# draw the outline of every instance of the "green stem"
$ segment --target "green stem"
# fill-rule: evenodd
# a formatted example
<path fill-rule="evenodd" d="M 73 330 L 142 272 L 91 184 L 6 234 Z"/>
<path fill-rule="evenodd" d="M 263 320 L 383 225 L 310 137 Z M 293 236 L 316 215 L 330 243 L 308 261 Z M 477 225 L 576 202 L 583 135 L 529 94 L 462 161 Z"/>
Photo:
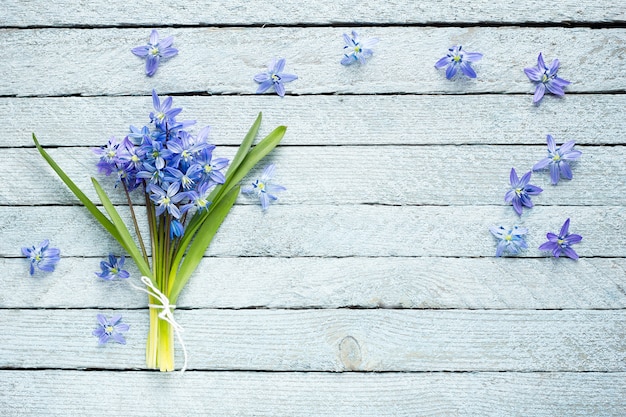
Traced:
<path fill-rule="evenodd" d="M 129 193 L 126 183 L 122 181 L 123 186 L 127 199 L 132 219 L 134 226 L 139 242 L 142 252 L 143 257 L 147 264 L 149 263 L 147 254 L 143 239 L 138 225 L 134 209 Z"/>

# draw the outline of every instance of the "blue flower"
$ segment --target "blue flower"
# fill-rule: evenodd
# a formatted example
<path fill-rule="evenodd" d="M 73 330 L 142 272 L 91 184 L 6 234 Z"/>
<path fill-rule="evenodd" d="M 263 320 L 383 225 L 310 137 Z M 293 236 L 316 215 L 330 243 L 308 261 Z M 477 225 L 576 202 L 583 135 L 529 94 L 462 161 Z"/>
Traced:
<path fill-rule="evenodd" d="M 489 228 L 491 232 L 498 240 L 496 251 L 496 257 L 500 257 L 506 253 L 516 255 L 528 247 L 523 235 L 526 235 L 529 231 L 525 228 L 514 226 L 512 229 L 508 228 L 493 226 Z"/>
<path fill-rule="evenodd" d="M 554 59 L 549 67 L 545 63 L 541 52 L 538 57 L 538 62 L 537 67 L 525 68 L 524 71 L 528 78 L 537 84 L 533 99 L 533 103 L 538 103 L 544 96 L 546 89 L 551 93 L 560 96 L 564 96 L 564 87 L 572 83 L 557 76 L 559 65 L 559 59 Z"/>
<path fill-rule="evenodd" d="M 184 228 L 183 224 L 179 221 L 175 219 L 170 222 L 170 240 L 172 240 L 176 237 L 181 237 L 184 233 Z"/>
<path fill-rule="evenodd" d="M 97 318 L 99 325 L 92 333 L 95 336 L 99 338 L 99 344 L 104 345 L 111 339 L 120 344 L 126 344 L 126 341 L 122 333 L 128 331 L 130 326 L 124 323 L 120 323 L 122 319 L 122 315 L 114 315 L 110 320 L 101 314 L 97 314 Z"/>
<path fill-rule="evenodd" d="M 572 140 L 565 143 L 558 148 L 556 147 L 556 143 L 551 135 L 547 135 L 548 156 L 537 163 L 533 166 L 533 171 L 540 170 L 548 166 L 550 169 L 551 183 L 554 185 L 558 184 L 560 178 L 563 177 L 569 180 L 571 180 L 573 176 L 571 168 L 568 161 L 573 161 L 579 159 L 582 154 L 582 152 L 573 149 L 576 143 Z"/>
<path fill-rule="evenodd" d="M 514 168 L 512 168 L 510 174 L 510 182 L 511 188 L 505 195 L 505 202 L 512 202 L 514 208 L 517 214 L 521 216 L 523 210 L 523 206 L 530 208 L 534 206 L 530 198 L 531 195 L 539 195 L 543 190 L 539 187 L 529 184 L 532 173 L 532 171 L 527 172 L 520 180 Z"/>
<path fill-rule="evenodd" d="M 165 131 L 169 130 L 174 126 L 178 124 L 175 120 L 175 118 L 182 110 L 182 108 L 171 108 L 173 101 L 172 97 L 167 97 L 162 103 L 155 90 L 152 91 L 153 104 L 155 111 L 150 113 L 151 122 L 155 124 L 156 127 Z"/>
<path fill-rule="evenodd" d="M 477 76 L 471 65 L 472 62 L 475 62 L 481 59 L 483 55 L 481 53 L 473 52 L 467 52 L 463 50 L 461 45 L 449 48 L 447 55 L 440 59 L 435 64 L 435 68 L 440 69 L 446 66 L 446 79 L 452 79 L 456 74 L 459 68 L 463 74 L 470 78 L 476 78 Z"/>
<path fill-rule="evenodd" d="M 126 258 L 122 255 L 119 260 L 112 254 L 109 254 L 108 261 L 101 261 L 100 266 L 102 270 L 101 273 L 94 273 L 99 277 L 106 280 L 111 280 L 115 278 L 120 278 L 125 279 L 130 277 L 130 275 L 127 271 L 122 269 Z"/>
<path fill-rule="evenodd" d="M 199 164 L 193 164 L 184 172 L 176 168 L 166 167 L 165 170 L 169 175 L 166 174 L 165 181 L 171 184 L 175 184 L 182 187 L 186 191 L 192 189 L 196 183 L 202 176 L 202 166 Z"/>
<path fill-rule="evenodd" d="M 37 268 L 43 271 L 50 272 L 54 271 L 56 265 L 60 259 L 60 250 L 58 249 L 49 247 L 49 240 L 46 239 L 37 246 L 23 247 L 21 249 L 22 254 L 30 260 L 30 267 L 29 271 L 31 276 L 35 273 L 34 267 L 37 266 Z"/>
<path fill-rule="evenodd" d="M 149 44 L 133 48 L 131 52 L 137 56 L 147 59 L 145 71 L 148 76 L 153 76 L 158 67 L 160 60 L 170 58 L 174 56 L 178 53 L 177 49 L 171 47 L 174 39 L 172 36 L 160 39 L 157 31 L 152 29 L 150 36 Z"/>
<path fill-rule="evenodd" d="M 179 183 L 174 183 L 169 185 L 168 189 L 166 191 L 155 185 L 150 187 L 150 191 L 153 193 L 150 197 L 152 201 L 158 205 L 156 208 L 156 215 L 159 216 L 166 211 L 176 219 L 180 218 L 181 213 L 176 204 L 186 197 L 184 193 L 178 193 L 179 189 Z"/>
<path fill-rule="evenodd" d="M 212 184 L 223 184 L 225 181 L 225 175 L 220 171 L 227 166 L 230 161 L 226 158 L 219 158 L 213 159 L 212 153 L 212 149 L 207 148 L 200 152 L 197 161 L 202 167 L 202 177 L 204 181 L 207 181 Z"/>
<path fill-rule="evenodd" d="M 270 184 L 270 180 L 272 179 L 276 165 L 272 164 L 266 167 L 261 177 L 252 182 L 251 186 L 242 187 L 242 192 L 246 194 L 256 194 L 260 199 L 263 210 L 266 210 L 269 206 L 270 200 L 277 200 L 278 198 L 274 193 L 286 190 L 285 187 L 275 184 Z"/>
<path fill-rule="evenodd" d="M 360 64 L 364 64 L 367 58 L 371 57 L 373 53 L 372 47 L 380 41 L 376 38 L 373 38 L 362 41 L 360 41 L 356 31 L 352 31 L 352 36 L 351 37 L 344 33 L 343 38 L 345 43 L 344 50 L 344 56 L 341 61 L 341 65 L 349 65 L 355 62 L 359 62 Z"/>
<path fill-rule="evenodd" d="M 572 245 L 581 242 L 582 236 L 575 234 L 570 234 L 569 229 L 570 219 L 568 218 L 563 225 L 558 236 L 549 232 L 546 236 L 548 240 L 539 247 L 539 250 L 546 251 L 551 251 L 554 257 L 558 258 L 563 255 L 575 260 L 579 259 L 578 255 L 571 246 Z"/>
<path fill-rule="evenodd" d="M 283 71 L 285 64 L 285 59 L 282 58 L 278 60 L 274 59 L 268 67 L 268 71 L 267 72 L 256 74 L 253 80 L 260 84 L 256 93 L 259 94 L 263 93 L 273 86 L 276 92 L 279 96 L 284 97 L 285 93 L 284 83 L 290 82 L 298 79 L 297 75 L 284 73 Z"/>
<path fill-rule="evenodd" d="M 216 184 L 207 182 L 205 182 L 200 184 L 196 190 L 189 191 L 185 193 L 190 202 L 186 204 L 181 207 L 181 213 L 185 214 L 184 213 L 191 209 L 195 207 L 199 211 L 206 210 L 211 203 L 208 199 L 211 189 Z"/>

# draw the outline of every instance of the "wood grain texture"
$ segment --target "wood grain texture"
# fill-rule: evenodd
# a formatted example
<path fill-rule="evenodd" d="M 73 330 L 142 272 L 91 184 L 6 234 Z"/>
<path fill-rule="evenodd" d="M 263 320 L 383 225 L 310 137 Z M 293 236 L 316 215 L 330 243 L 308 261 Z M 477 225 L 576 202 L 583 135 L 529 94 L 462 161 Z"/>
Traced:
<path fill-rule="evenodd" d="M 305 371 L 522 371 L 526 372 L 563 371 L 585 371 L 621 372 L 626 370 L 626 324 L 624 311 L 526 311 L 504 310 L 481 311 L 453 310 L 343 310 L 177 310 L 176 319 L 184 329 L 184 338 L 189 356 L 189 369 L 220 370 Z M 0 318 L 5 340 L 0 346 L 0 368 L 56 368 L 145 369 L 145 340 L 149 322 L 147 310 L 0 310 Z M 131 329 L 127 334 L 127 345 L 99 346 L 91 331 L 97 326 L 96 313 L 120 314 Z M 178 365 L 182 365 L 182 350 L 177 348 Z"/>
<path fill-rule="evenodd" d="M 622 114 L 626 104 L 626 95 L 571 95 L 562 100 L 546 100 L 539 106 L 533 106 L 526 95 L 384 96 L 294 96 L 288 98 L 289 103 L 271 96 L 176 96 L 173 104 L 183 108 L 184 118 L 198 120 L 198 126 L 211 125 L 210 141 L 218 145 L 239 145 L 257 113 L 264 112 L 259 138 L 264 137 L 277 125 L 288 125 L 288 131 L 281 143 L 287 145 L 402 145 L 518 144 L 543 143 L 547 133 L 564 140 L 574 140 L 578 144 L 626 144 Z M 50 146 L 100 146 L 112 136 L 123 137 L 128 131 L 129 125 L 141 126 L 149 121 L 148 115 L 152 107 L 151 97 L 69 97 L 47 98 L 0 98 L 0 114 L 12 115 L 3 121 L 11 135 L 0 135 L 0 147 L 21 147 L 33 145 L 31 134 L 35 132 L 42 144 Z"/>
<path fill-rule="evenodd" d="M 530 248 L 524 255 L 533 257 L 547 255 L 535 249 L 544 242 L 547 231 L 558 232 L 566 218 L 571 218 L 570 232 L 583 235 L 584 241 L 575 248 L 582 257 L 626 257 L 626 234 L 622 233 L 626 220 L 626 210 L 624 206 L 606 207 L 536 207 L 519 219 L 511 207 L 475 206 L 467 207 L 397 206 L 375 206 L 363 205 L 351 206 L 300 205 L 296 206 L 275 206 L 266 212 L 255 206 L 235 206 L 214 239 L 207 253 L 211 256 L 278 257 L 350 257 L 354 256 L 377 257 L 398 256 L 493 257 L 495 249 L 495 241 L 488 229 L 495 224 L 522 225 L 530 229 L 527 241 Z M 120 253 L 120 247 L 106 233 L 83 207 L 6 207 L 0 207 L 3 238 L 0 242 L 0 256 L 9 257 L 19 256 L 19 247 L 29 246 L 46 238 L 50 239 L 53 247 L 59 247 L 63 256 L 103 256 L 111 252 Z M 577 268 L 575 262 L 568 259 L 554 259 L 555 263 L 565 268 Z M 122 210 L 123 217 L 130 223 L 128 213 Z M 146 231 L 145 224 L 139 224 Z"/>
<path fill-rule="evenodd" d="M 560 76 L 570 81 L 567 92 L 601 92 L 626 90 L 626 29 L 546 28 L 405 28 L 386 27 L 361 30 L 363 37 L 380 37 L 375 55 L 366 65 L 346 68 L 339 64 L 342 54 L 342 34 L 347 28 L 172 28 L 161 33 L 176 36 L 175 46 L 180 48 L 180 54 L 161 66 L 154 77 L 145 77 L 143 60 L 131 54 L 130 49 L 147 41 L 148 31 L 144 29 L 61 29 L 1 30 L 0 69 L 0 95 L 33 96 L 60 95 L 114 95 L 145 94 L 155 88 L 162 94 L 177 92 L 207 92 L 211 94 L 254 94 L 257 88 L 252 76 L 266 70 L 265 65 L 274 57 L 287 57 L 286 72 L 298 74 L 299 79 L 287 85 L 289 94 L 347 93 L 352 94 L 397 93 L 527 93 L 529 105 L 534 88 L 522 69 L 536 65 L 538 52 L 543 52 L 546 60 L 561 59 Z M 436 71 L 434 64 L 451 45 L 461 43 L 470 51 L 481 51 L 485 56 L 475 67 L 479 75 L 475 81 L 465 78 L 452 82 L 446 79 L 443 71 Z M 54 45 L 52 54 L 41 53 L 45 45 Z M 285 108 L 290 101 L 288 97 L 282 101 Z M 597 64 L 611 61 L 611 66 Z M 545 102 L 559 99 L 546 97 Z"/>
<path fill-rule="evenodd" d="M 341 307 L 441 309 L 626 309 L 626 258 L 607 259 L 597 258 L 581 259 L 576 264 L 555 262 L 551 259 L 471 258 L 379 258 L 207 258 L 202 261 L 176 304 L 182 308 L 335 308 Z M 95 277 L 101 259 L 64 257 L 53 274 L 38 273 L 32 277 L 28 276 L 26 259 L 0 259 L 3 290 L 0 294 L 0 308 L 146 308 L 148 303 L 144 294 L 134 290 L 123 280 L 108 282 Z M 131 274 L 131 283 L 138 284 L 139 273 L 130 260 L 125 265 Z"/>
<path fill-rule="evenodd" d="M 118 0 L 105 2 L 101 0 L 83 3 L 77 8 L 75 2 L 64 0 L 51 4 L 42 0 L 31 1 L 7 0 L 2 3 L 0 26 L 26 27 L 30 26 L 85 25 L 93 26 L 110 25 L 147 25 L 160 26 L 176 24 L 193 25 L 207 25 L 322 24 L 339 24 L 365 22 L 369 24 L 402 24 L 444 22 L 454 24 L 460 22 L 493 22 L 506 23 L 543 22 L 553 24 L 563 22 L 613 22 L 626 20 L 625 10 L 616 3 L 584 3 L 568 0 L 560 2 L 558 7 L 539 1 L 518 1 L 506 0 L 495 3 L 484 0 L 480 0 L 470 3 L 443 3 L 430 0 L 417 3 L 398 1 L 377 1 L 360 4 L 338 2 L 330 0 L 310 2 L 286 1 L 276 4 L 258 1 L 244 1 L 216 2 L 205 0 L 196 0 L 170 4 L 166 13 L 147 0 L 128 2 Z"/>
<path fill-rule="evenodd" d="M 430 146 L 408 147 L 403 146 L 369 147 L 293 147 L 277 149 L 248 176 L 250 182 L 261 174 L 264 167 L 271 162 L 277 165 L 274 181 L 286 187 L 288 192 L 282 193 L 278 204 L 339 204 L 446 205 L 505 205 L 503 197 L 510 187 L 509 176 L 511 167 L 515 167 L 520 176 L 531 169 L 534 164 L 548 155 L 547 148 L 544 144 L 540 146 L 456 146 L 450 147 Z M 532 198 L 536 205 L 550 205 L 625 206 L 626 200 L 626 146 L 605 147 L 577 146 L 584 153 L 579 161 L 572 163 L 575 178 L 571 181 L 563 180 L 556 186 L 551 185 L 549 170 L 537 171 L 530 182 L 544 189 L 542 195 Z M 0 178 L 13 177 L 12 187 L 0 189 L 0 205 L 24 205 L 79 204 L 79 200 L 75 198 L 35 149 L 0 149 L 0 158 L 7 163 L 0 164 Z M 51 149 L 50 154 L 61 167 L 93 201 L 98 201 L 89 176 L 97 177 L 116 204 L 126 204 L 126 196 L 121 187 L 115 188 L 116 179 L 99 175 L 96 168 L 98 157 L 88 148 Z M 235 148 L 218 149 L 213 154 L 233 158 Z M 144 192 L 136 191 L 134 202 L 145 205 Z M 238 201 L 242 204 L 259 204 L 256 200 L 243 195 Z M 15 189 L 28 190 L 28 193 L 15 193 Z"/>
<path fill-rule="evenodd" d="M 390 373 L 383 374 L 363 373 L 328 374 L 324 373 L 188 372 L 182 377 L 149 372 L 0 371 L 0 393 L 11 393 L 0 397 L 0 407 L 7 417 L 51 416 L 121 414 L 131 417 L 160 414 L 165 410 L 175 410 L 177 416 L 241 417 L 245 416 L 378 417 L 384 416 L 403 417 L 483 416 L 548 417 L 558 416 L 585 417 L 589 416 L 622 417 L 625 407 L 626 373 L 426 373 L 422 374 Z M 103 387 L 112 387 L 111 399 L 103 398 Z"/>

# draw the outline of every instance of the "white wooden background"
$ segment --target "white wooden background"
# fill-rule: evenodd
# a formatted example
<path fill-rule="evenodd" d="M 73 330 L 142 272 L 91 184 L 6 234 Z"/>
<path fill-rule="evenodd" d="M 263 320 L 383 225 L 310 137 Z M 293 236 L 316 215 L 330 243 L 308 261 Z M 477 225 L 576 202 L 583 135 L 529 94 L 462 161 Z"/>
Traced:
<path fill-rule="evenodd" d="M 626 122 L 626 9 L 621 2 L 567 0 L 556 3 L 534 1 L 412 2 L 401 1 L 343 2 L 180 1 L 161 4 L 145 1 L 4 0 L 0 6 L 0 179 L 0 329 L 0 416 L 128 415 L 301 416 L 626 416 Z M 34 131 L 66 171 L 86 190 L 95 169 L 90 149 L 146 119 L 152 87 L 184 107 L 184 116 L 212 126 L 212 140 L 230 156 L 259 110 L 265 112 L 261 135 L 281 123 L 290 127 L 282 145 L 269 159 L 277 164 L 277 181 L 289 189 L 266 214 L 247 197 L 238 201 L 181 298 L 176 314 L 185 330 L 191 369 L 182 376 L 145 370 L 144 351 L 148 319 L 146 298 L 123 282 L 105 282 L 93 276 L 102 257 L 121 249 L 100 229 L 35 152 L 29 135 Z M 547 173 L 535 173 L 532 182 L 546 189 L 520 221 L 503 201 L 511 165 L 522 171 L 544 156 L 548 132 L 560 143 L 573 138 L 584 155 L 574 168 L 574 180 L 550 187 Z M 573 82 L 563 100 L 548 95 L 538 107 L 531 105 L 533 87 L 521 69 L 534 65 L 541 50 L 548 60 L 561 59 L 560 76 Z M 432 66 L 450 45 L 460 43 L 485 55 L 477 65 L 478 79 L 450 82 Z M 151 27 L 174 37 L 180 55 L 163 64 L 153 78 L 144 77 L 143 64 L 129 49 L 146 42 Z M 252 78 L 274 56 L 287 57 L 287 69 L 301 78 L 287 85 L 288 97 L 257 96 Z M 568 216 L 572 231 L 584 235 L 578 262 L 548 258 L 537 250 L 547 231 L 556 231 Z M 519 259 L 495 259 L 490 224 L 527 225 L 531 248 Z M 30 276 L 18 249 L 46 238 L 62 251 L 63 258 L 55 273 Z M 374 57 L 364 67 L 341 67 L 342 34 L 354 28 L 365 37 L 380 37 Z M 97 313 L 120 313 L 131 326 L 126 345 L 99 346 L 91 334 Z"/>

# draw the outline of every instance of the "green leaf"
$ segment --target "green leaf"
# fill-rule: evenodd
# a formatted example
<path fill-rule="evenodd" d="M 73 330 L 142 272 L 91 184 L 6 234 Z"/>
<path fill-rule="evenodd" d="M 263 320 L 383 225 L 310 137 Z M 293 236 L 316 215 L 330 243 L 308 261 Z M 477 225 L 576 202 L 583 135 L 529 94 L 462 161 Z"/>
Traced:
<path fill-rule="evenodd" d="M 239 194 L 239 187 L 237 186 L 230 191 L 209 213 L 209 215 L 202 224 L 191 243 L 180 268 L 176 271 L 177 264 L 173 266 L 170 276 L 171 288 L 169 292 L 169 296 L 170 302 L 174 303 L 183 288 L 198 265 L 217 231 L 234 204 Z"/>
<path fill-rule="evenodd" d="M 249 130 L 238 150 L 237 153 L 231 162 L 228 170 L 227 175 L 235 171 L 243 160 L 247 154 L 259 130 L 262 118 L 262 113 L 260 112 L 255 121 Z"/>
<path fill-rule="evenodd" d="M 101 225 L 107 230 L 112 237 L 119 241 L 120 239 L 116 229 L 114 225 L 97 207 L 75 184 L 56 163 L 52 158 L 40 145 L 34 133 L 32 135 L 35 145 L 42 156 L 48 163 L 61 179 Z"/>
<path fill-rule="evenodd" d="M 111 218 L 119 236 L 118 241 L 129 254 L 135 262 L 143 276 L 151 277 L 152 275 L 149 266 L 143 257 L 139 249 L 135 243 L 123 220 L 106 194 L 96 179 L 92 177 L 91 179 L 95 189 L 105 209 Z"/>

